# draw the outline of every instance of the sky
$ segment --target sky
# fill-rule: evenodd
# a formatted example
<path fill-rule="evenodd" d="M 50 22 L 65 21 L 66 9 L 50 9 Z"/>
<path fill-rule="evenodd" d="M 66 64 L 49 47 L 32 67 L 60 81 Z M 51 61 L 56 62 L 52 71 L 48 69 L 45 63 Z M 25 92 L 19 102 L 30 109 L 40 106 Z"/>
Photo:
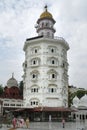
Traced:
<path fill-rule="evenodd" d="M 68 73 L 69 77 L 69 85 L 71 85 L 75 86 L 79 88 L 83 88 L 87 89 L 87 0 L 55 0 L 57 1 L 51 0 L 0 0 L 0 83 L 4 86 L 7 84 L 7 80 L 12 77 L 12 73 L 14 73 L 14 76 L 17 80 L 19 83 L 22 79 L 23 73 L 23 69 L 22 65 L 25 59 L 25 54 L 23 50 L 24 42 L 25 42 L 27 38 L 31 38 L 32 37 L 37 36 L 36 30 L 35 27 L 37 20 L 40 16 L 40 15 L 44 10 L 44 6 L 46 5 L 48 6 L 48 10 L 53 16 L 56 22 L 55 26 L 56 30 L 55 36 L 63 37 L 68 43 L 70 48 L 68 52 L 68 57 L 69 69 Z"/>

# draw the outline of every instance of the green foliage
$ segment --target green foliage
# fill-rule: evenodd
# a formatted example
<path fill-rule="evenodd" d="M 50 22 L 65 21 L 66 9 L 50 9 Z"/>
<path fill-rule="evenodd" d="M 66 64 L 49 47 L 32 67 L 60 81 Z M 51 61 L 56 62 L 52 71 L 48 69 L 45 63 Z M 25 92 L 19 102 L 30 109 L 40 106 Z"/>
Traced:
<path fill-rule="evenodd" d="M 68 107 L 72 107 L 71 106 L 73 103 L 73 99 L 76 95 L 75 91 L 74 93 L 71 93 L 69 90 L 68 92 Z"/>
<path fill-rule="evenodd" d="M 86 91 L 82 90 L 78 90 L 76 93 L 76 94 L 79 99 L 83 97 L 86 93 Z"/>
<path fill-rule="evenodd" d="M 87 94 L 87 89 L 85 92 L 86 96 Z"/>
<path fill-rule="evenodd" d="M 0 85 L 0 95 L 4 94 L 3 93 L 3 87 L 4 86 Z"/>
<path fill-rule="evenodd" d="M 82 98 L 86 93 L 87 95 L 87 90 L 78 90 L 77 92 L 71 93 L 72 92 L 68 91 L 68 106 L 70 107 L 73 103 L 73 99 L 76 95 L 79 99 Z"/>
<path fill-rule="evenodd" d="M 19 87 L 20 91 L 20 95 L 23 96 L 23 81 L 20 81 Z"/>

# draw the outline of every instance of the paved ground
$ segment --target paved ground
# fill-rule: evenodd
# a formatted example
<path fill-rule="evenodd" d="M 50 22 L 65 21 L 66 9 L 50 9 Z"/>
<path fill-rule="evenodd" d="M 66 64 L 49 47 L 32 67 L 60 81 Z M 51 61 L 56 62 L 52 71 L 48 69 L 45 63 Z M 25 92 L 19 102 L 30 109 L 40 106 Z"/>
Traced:
<path fill-rule="evenodd" d="M 30 122 L 30 125 L 29 130 L 81 130 L 81 128 L 85 128 L 85 130 L 87 130 L 87 122 L 66 122 L 65 127 L 66 128 L 62 128 L 62 126 L 61 122 Z M 0 128 L 0 130 L 9 130 L 9 128 L 7 128 L 4 124 L 2 128 Z M 18 128 L 15 130 L 27 130 L 26 126 L 25 128 Z"/>

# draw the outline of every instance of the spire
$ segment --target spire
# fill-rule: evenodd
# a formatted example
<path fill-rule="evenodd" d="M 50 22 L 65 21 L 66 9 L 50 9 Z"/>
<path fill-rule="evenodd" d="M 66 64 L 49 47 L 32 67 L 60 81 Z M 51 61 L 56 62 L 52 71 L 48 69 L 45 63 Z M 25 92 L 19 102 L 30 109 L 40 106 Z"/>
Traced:
<path fill-rule="evenodd" d="M 45 5 L 44 8 L 47 13 L 47 7 L 49 6 Z"/>
<path fill-rule="evenodd" d="M 14 71 L 12 74 L 12 78 L 14 78 Z"/>

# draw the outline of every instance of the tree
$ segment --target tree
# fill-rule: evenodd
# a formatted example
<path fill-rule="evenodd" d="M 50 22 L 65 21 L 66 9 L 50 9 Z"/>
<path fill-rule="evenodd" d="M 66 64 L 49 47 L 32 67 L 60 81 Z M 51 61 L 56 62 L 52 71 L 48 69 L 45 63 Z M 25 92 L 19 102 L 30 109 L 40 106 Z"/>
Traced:
<path fill-rule="evenodd" d="M 71 106 L 73 103 L 73 98 L 75 97 L 76 93 L 77 92 L 71 93 L 68 87 L 68 107 L 72 107 Z"/>
<path fill-rule="evenodd" d="M 3 93 L 3 87 L 4 86 L 0 85 L 0 95 L 4 94 Z"/>
<path fill-rule="evenodd" d="M 87 89 L 85 92 L 86 96 L 87 94 Z"/>
<path fill-rule="evenodd" d="M 20 95 L 23 96 L 23 81 L 20 81 L 19 86 L 20 91 Z"/>
<path fill-rule="evenodd" d="M 82 98 L 86 93 L 87 95 L 87 90 L 83 89 L 80 89 L 75 92 L 72 93 L 70 90 L 71 88 L 72 87 L 68 86 L 68 107 L 71 107 L 72 103 L 73 105 L 73 100 L 76 95 L 79 99 Z"/>
<path fill-rule="evenodd" d="M 86 93 L 86 91 L 82 90 L 78 90 L 76 93 L 76 94 L 79 99 L 83 97 Z"/>

